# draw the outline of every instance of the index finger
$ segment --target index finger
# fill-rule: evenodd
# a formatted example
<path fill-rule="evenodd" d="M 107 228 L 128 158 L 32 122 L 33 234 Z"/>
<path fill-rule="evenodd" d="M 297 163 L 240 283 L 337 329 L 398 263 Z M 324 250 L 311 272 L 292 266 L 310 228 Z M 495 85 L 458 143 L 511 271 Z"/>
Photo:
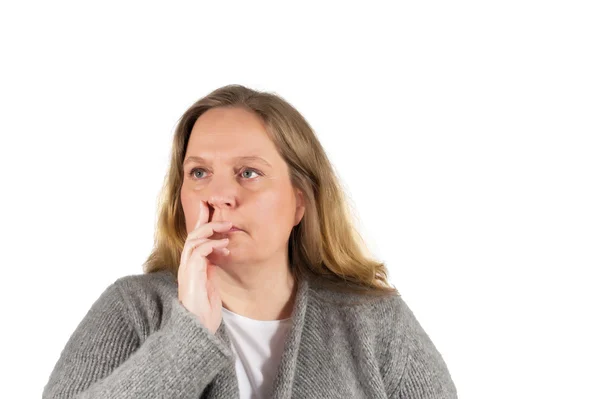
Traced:
<path fill-rule="evenodd" d="M 209 212 L 208 206 L 207 205 L 205 201 L 201 200 L 200 201 L 198 218 L 195 227 L 194 225 L 194 229 L 197 229 L 199 226 L 208 222 Z"/>

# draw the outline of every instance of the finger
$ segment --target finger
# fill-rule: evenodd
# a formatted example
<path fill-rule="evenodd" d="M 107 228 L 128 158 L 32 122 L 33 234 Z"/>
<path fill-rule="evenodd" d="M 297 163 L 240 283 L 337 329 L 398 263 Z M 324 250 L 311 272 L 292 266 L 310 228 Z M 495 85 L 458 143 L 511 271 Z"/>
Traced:
<path fill-rule="evenodd" d="M 229 242 L 228 238 L 217 240 L 209 240 L 200 244 L 196 246 L 190 244 L 190 251 L 194 254 L 198 254 L 204 257 L 210 254 L 213 250 L 213 248 L 223 248 L 227 246 Z"/>
<path fill-rule="evenodd" d="M 199 207 L 199 212 L 197 221 L 195 227 L 194 225 L 194 230 L 196 229 L 203 224 L 208 223 L 209 211 L 207 204 L 202 200 L 200 200 Z"/>
<path fill-rule="evenodd" d="M 218 241 L 216 240 L 211 240 L 207 238 L 203 238 L 202 237 L 190 240 L 189 240 L 187 244 L 190 248 L 194 247 L 194 248 L 199 246 L 201 244 L 208 241 Z M 214 248 L 214 252 L 219 252 L 225 254 L 223 255 L 227 255 L 231 252 L 226 248 Z M 189 252 L 191 253 L 191 249 Z"/>
<path fill-rule="evenodd" d="M 228 255 L 230 251 L 222 247 L 227 245 L 230 239 L 226 238 L 219 240 L 212 240 L 203 237 L 193 238 L 187 238 L 182 251 L 180 264 L 179 269 L 180 272 L 183 273 L 182 269 L 186 267 L 195 248 L 199 247 L 202 243 L 209 242 L 218 243 L 215 247 L 225 250 L 224 255 Z M 212 249 L 210 252 L 202 256 L 206 256 L 212 252 Z"/>
<path fill-rule="evenodd" d="M 181 254 L 181 262 L 180 266 L 186 266 L 189 261 L 189 259 L 194 249 L 194 248 L 198 246 L 204 242 L 208 241 L 210 239 L 201 237 L 195 238 L 188 237 L 184 243 L 184 247 Z"/>
<path fill-rule="evenodd" d="M 211 253 L 218 253 L 224 255 L 228 255 L 230 254 L 230 250 L 227 248 L 219 248 L 215 247 L 214 249 L 213 247 L 213 252 Z"/>
<path fill-rule="evenodd" d="M 220 222 L 211 222 L 201 225 L 193 231 L 188 235 L 188 239 L 207 238 L 211 236 L 216 232 L 226 232 L 230 230 L 232 226 L 232 222 L 224 221 L 223 222 L 219 221 Z"/>
<path fill-rule="evenodd" d="M 207 279 L 206 269 L 208 264 L 207 256 L 214 251 L 218 251 L 223 248 L 229 243 L 229 239 L 226 238 L 221 240 L 210 240 L 203 243 L 196 247 L 192 245 L 185 249 L 186 253 L 190 254 L 185 256 L 188 258 L 187 262 L 185 265 L 186 268 L 194 264 L 196 268 L 193 272 L 195 273 L 199 272 L 200 278 Z M 199 262 L 193 262 L 191 258 L 195 256 L 193 255 L 200 256 Z"/>

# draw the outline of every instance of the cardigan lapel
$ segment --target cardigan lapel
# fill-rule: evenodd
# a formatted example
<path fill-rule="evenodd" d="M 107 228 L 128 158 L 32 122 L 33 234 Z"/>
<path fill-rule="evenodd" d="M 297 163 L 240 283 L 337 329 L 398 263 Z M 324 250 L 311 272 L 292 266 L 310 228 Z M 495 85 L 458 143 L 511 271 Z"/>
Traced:
<path fill-rule="evenodd" d="M 285 342 L 283 353 L 272 385 L 272 392 L 270 396 L 273 399 L 287 399 L 292 397 L 292 389 L 294 385 L 302 382 L 302 379 L 296 379 L 295 376 L 302 371 L 297 369 L 297 359 L 305 323 L 305 318 L 308 300 L 309 290 L 309 281 L 305 278 L 301 278 L 298 285 L 292 315 L 292 324 Z"/>
<path fill-rule="evenodd" d="M 292 313 L 292 324 L 285 342 L 284 348 L 276 374 L 273 382 L 271 398 L 276 399 L 287 399 L 292 398 L 292 388 L 296 385 L 308 383 L 301 379 L 294 381 L 295 374 L 303 370 L 297 370 L 297 358 L 305 322 L 305 316 L 309 292 L 309 281 L 302 277 L 299 282 Z M 232 362 L 225 369 L 218 373 L 202 395 L 203 398 L 228 398 L 239 397 L 239 387 L 235 370 L 235 359 L 232 355 Z M 215 334 L 227 347 L 231 349 L 231 340 L 225 322 L 221 323 Z M 309 390 L 311 386 L 296 386 L 294 390 L 300 389 L 305 391 Z"/>

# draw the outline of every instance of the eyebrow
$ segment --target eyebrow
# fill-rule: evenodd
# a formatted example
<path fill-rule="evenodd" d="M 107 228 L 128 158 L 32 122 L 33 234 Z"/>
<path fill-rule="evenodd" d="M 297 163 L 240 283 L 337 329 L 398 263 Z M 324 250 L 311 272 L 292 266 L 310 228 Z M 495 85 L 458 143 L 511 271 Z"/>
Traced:
<path fill-rule="evenodd" d="M 241 156 L 232 158 L 235 161 L 256 161 L 264 164 L 270 167 L 271 167 L 271 164 L 264 159 L 258 156 Z M 190 156 L 186 158 L 187 159 L 183 162 L 183 166 L 184 166 L 188 163 L 193 162 L 203 163 L 207 163 L 207 162 L 204 158 L 200 157 L 192 156 Z"/>

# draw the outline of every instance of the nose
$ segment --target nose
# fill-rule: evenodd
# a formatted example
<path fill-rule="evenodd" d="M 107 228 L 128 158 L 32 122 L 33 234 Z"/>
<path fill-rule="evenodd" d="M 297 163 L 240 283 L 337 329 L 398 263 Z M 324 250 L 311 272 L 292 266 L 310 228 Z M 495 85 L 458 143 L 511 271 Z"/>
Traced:
<path fill-rule="evenodd" d="M 216 209 L 221 208 L 229 208 L 233 207 L 234 201 L 232 197 L 220 195 L 211 195 L 207 201 L 207 203 Z"/>
<path fill-rule="evenodd" d="M 229 214 L 228 211 L 234 207 L 235 200 L 231 196 L 217 195 L 211 195 L 207 200 L 209 212 L 209 221 L 213 221 L 216 218 L 222 219 L 224 214 Z"/>
<path fill-rule="evenodd" d="M 234 178 L 232 179 L 225 176 L 218 177 L 214 175 L 207 187 L 205 187 L 205 201 L 216 211 L 221 209 L 228 210 L 236 206 L 237 187 L 237 183 Z"/>

